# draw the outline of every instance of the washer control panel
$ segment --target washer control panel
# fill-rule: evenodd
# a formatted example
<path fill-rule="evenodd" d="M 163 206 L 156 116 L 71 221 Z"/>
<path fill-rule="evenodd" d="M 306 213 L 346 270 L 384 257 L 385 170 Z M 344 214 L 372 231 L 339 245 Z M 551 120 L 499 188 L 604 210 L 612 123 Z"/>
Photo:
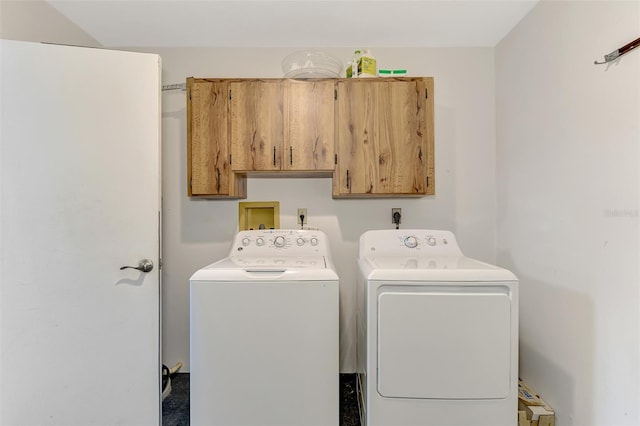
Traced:
<path fill-rule="evenodd" d="M 322 231 L 310 230 L 252 230 L 248 231 L 240 231 L 236 236 L 231 251 L 230 256 L 244 255 L 242 256 L 253 255 L 265 256 L 276 255 L 298 256 L 319 255 L 325 256 L 328 251 L 328 247 L 326 235 Z"/>
<path fill-rule="evenodd" d="M 368 231 L 363 234 L 360 239 L 360 257 L 364 257 L 368 255 L 380 255 L 401 256 L 411 254 L 415 255 L 419 254 L 433 256 L 460 256 L 462 253 L 452 232 L 440 230 L 417 230 L 382 230 Z"/>

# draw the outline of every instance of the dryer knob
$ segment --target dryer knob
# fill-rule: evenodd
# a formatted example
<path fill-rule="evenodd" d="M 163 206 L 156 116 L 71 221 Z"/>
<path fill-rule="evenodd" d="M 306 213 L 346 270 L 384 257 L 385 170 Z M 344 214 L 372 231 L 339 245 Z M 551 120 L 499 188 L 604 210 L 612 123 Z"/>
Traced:
<path fill-rule="evenodd" d="M 436 245 L 436 241 L 435 237 L 431 236 L 430 236 L 428 237 L 427 237 L 426 241 L 429 246 L 434 246 Z"/>
<path fill-rule="evenodd" d="M 300 246 L 304 245 L 305 243 L 305 242 L 304 238 L 300 237 L 298 238 L 297 239 L 297 245 Z"/>
<path fill-rule="evenodd" d="M 264 239 L 260 237 L 256 239 L 256 244 L 259 246 L 263 246 L 264 244 Z"/>
<path fill-rule="evenodd" d="M 285 238 L 282 236 L 276 236 L 274 240 L 274 244 L 275 246 L 280 248 L 285 246 Z"/>
<path fill-rule="evenodd" d="M 313 246 L 317 246 L 318 244 L 318 239 L 316 237 L 312 237 L 310 241 L 311 245 Z"/>
<path fill-rule="evenodd" d="M 413 248 L 417 247 L 418 243 L 416 237 L 414 236 L 409 236 L 405 238 L 404 241 L 405 246 L 409 248 Z"/>
<path fill-rule="evenodd" d="M 244 246 L 248 246 L 250 243 L 250 239 L 246 237 L 242 239 L 242 245 Z"/>

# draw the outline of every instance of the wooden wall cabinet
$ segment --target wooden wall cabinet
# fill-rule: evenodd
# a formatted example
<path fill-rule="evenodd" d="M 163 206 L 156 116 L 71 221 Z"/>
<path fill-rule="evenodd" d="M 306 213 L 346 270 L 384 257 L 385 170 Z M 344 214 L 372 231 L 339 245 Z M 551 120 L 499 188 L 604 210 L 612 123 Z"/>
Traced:
<path fill-rule="evenodd" d="M 334 146 L 335 94 L 335 80 L 325 80 L 303 81 L 276 79 L 244 80 L 231 82 L 231 132 L 232 170 L 239 172 L 272 171 L 314 172 L 333 171 L 335 163 Z"/>
<path fill-rule="evenodd" d="M 230 167 L 229 110 L 229 81 L 224 80 L 188 78 L 187 83 L 187 155 L 188 159 L 187 168 L 187 175 L 188 195 L 218 198 L 246 198 L 246 176 L 234 173 Z"/>
<path fill-rule="evenodd" d="M 336 79 L 308 80 L 267 79 L 187 79 L 188 192 L 190 196 L 203 196 L 215 198 L 246 198 L 246 174 L 291 172 L 303 176 L 333 175 L 333 198 L 371 197 L 408 197 L 435 194 L 434 169 L 434 116 L 433 77 L 414 78 Z"/>
<path fill-rule="evenodd" d="M 431 195 L 435 192 L 434 172 L 433 93 L 433 78 L 386 78 L 382 79 L 342 79 L 337 82 L 337 126 L 336 137 L 338 161 L 333 181 L 333 194 L 334 198 L 349 197 L 384 197 L 388 196 L 403 197 Z"/>

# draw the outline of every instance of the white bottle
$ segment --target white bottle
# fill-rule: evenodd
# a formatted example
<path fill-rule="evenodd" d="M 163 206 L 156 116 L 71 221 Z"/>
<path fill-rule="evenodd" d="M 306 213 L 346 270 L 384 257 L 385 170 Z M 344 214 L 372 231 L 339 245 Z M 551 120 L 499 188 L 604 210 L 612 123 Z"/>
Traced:
<path fill-rule="evenodd" d="M 375 57 L 371 53 L 369 49 L 363 49 L 360 57 L 358 61 L 358 78 L 369 78 L 377 76 L 377 66 Z"/>
<path fill-rule="evenodd" d="M 346 63 L 345 70 L 345 77 L 348 78 L 353 78 L 353 69 L 354 69 L 352 60 L 350 60 L 350 61 Z"/>
<path fill-rule="evenodd" d="M 347 77 L 356 78 L 357 78 L 359 74 L 358 69 L 359 60 L 361 55 L 361 51 L 359 50 L 355 50 L 351 61 L 351 75 L 347 75 Z"/>

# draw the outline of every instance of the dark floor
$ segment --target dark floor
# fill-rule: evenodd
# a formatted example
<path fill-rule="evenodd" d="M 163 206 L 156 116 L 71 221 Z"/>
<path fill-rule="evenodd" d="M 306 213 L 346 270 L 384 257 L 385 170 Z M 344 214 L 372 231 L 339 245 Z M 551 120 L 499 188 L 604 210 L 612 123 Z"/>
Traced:
<path fill-rule="evenodd" d="M 178 373 L 171 377 L 171 393 L 162 401 L 162 426 L 189 426 L 189 373 Z"/>
<path fill-rule="evenodd" d="M 165 399 L 162 404 L 162 426 L 189 426 L 189 373 L 178 373 L 171 378 L 172 391 Z M 341 426 L 356 426 L 360 425 L 358 412 L 356 392 L 356 374 L 340 374 L 340 414 Z"/>

